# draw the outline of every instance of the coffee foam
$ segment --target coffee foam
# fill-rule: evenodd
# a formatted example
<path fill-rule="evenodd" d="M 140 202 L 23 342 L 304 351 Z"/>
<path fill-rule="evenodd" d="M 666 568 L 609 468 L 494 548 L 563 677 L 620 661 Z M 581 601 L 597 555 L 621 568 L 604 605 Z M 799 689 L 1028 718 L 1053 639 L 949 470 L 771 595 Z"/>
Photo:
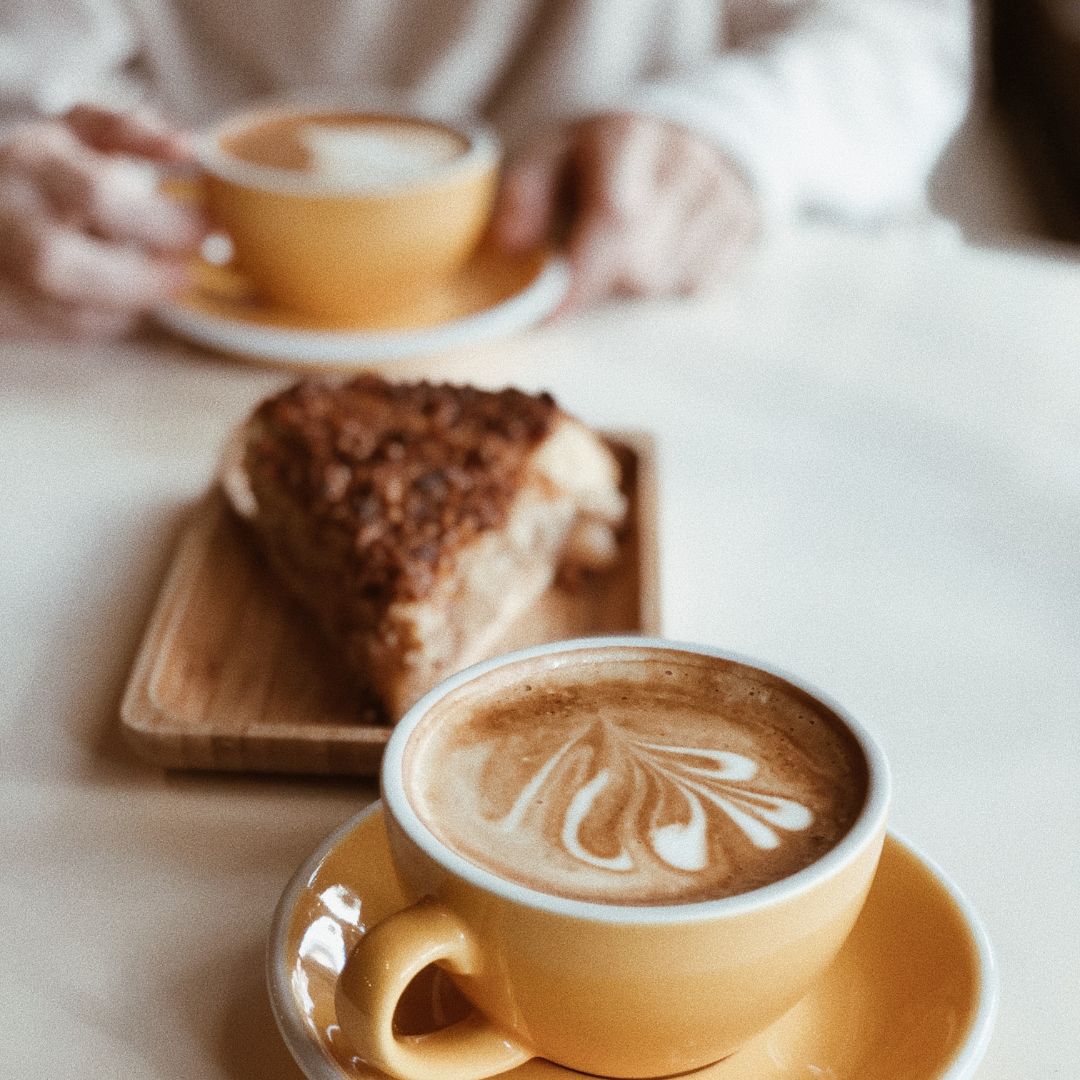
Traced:
<path fill-rule="evenodd" d="M 421 180 L 465 155 L 469 144 L 462 135 L 435 123 L 413 118 L 398 118 L 341 112 L 320 114 L 294 113 L 271 114 L 234 129 L 221 137 L 221 147 L 228 155 L 249 164 L 308 175 L 314 179 L 346 183 L 352 191 L 377 190 Z"/>
<path fill-rule="evenodd" d="M 857 743 L 830 710 L 787 682 L 744 665 L 677 652 L 656 650 L 521 669 L 500 669 L 440 701 L 412 735 L 404 758 L 409 798 L 422 821 L 446 846 L 500 877 L 561 897 L 621 904 L 686 903 L 735 895 L 789 876 L 829 851 L 851 827 L 866 798 L 866 767 Z"/>
<path fill-rule="evenodd" d="M 419 179 L 430 174 L 433 169 L 451 162 L 462 154 L 462 140 L 451 132 L 413 126 L 365 125 L 334 125 L 308 124 L 299 135 L 308 150 L 312 171 L 321 177 L 349 182 L 355 185 L 380 187 Z"/>

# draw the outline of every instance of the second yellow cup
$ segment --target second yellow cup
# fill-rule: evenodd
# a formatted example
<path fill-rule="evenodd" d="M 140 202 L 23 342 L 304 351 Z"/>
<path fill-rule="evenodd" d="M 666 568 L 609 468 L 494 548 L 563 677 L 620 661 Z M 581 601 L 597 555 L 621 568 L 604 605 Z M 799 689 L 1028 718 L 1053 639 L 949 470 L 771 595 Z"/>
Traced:
<path fill-rule="evenodd" d="M 478 246 L 490 219 L 498 182 L 499 148 L 493 134 L 481 127 L 389 113 L 273 106 L 234 116 L 200 137 L 198 152 L 203 174 L 203 201 L 212 225 L 228 235 L 234 250 L 233 265 L 251 281 L 268 303 L 336 325 L 380 324 L 422 302 L 425 291 L 442 286 L 461 271 Z"/>

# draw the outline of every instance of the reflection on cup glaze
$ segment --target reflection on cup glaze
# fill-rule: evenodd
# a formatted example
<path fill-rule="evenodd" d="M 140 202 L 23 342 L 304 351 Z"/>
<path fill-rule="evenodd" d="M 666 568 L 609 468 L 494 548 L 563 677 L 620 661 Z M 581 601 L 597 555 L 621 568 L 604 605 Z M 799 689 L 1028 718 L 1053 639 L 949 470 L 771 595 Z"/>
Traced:
<path fill-rule="evenodd" d="M 343 885 L 332 885 L 318 894 L 311 918 L 299 942 L 295 964 L 290 980 L 293 993 L 307 1017 L 313 1015 L 317 993 L 312 984 L 335 980 L 343 967 L 348 953 L 365 931 L 361 899 L 354 891 Z"/>
<path fill-rule="evenodd" d="M 709 861 L 709 832 L 727 820 L 757 848 L 767 850 L 781 846 L 781 832 L 805 831 L 814 821 L 810 810 L 798 802 L 756 789 L 750 783 L 759 772 L 758 764 L 747 756 L 725 750 L 671 745 L 641 740 L 602 719 L 572 736 L 549 757 L 518 794 L 509 812 L 497 822 L 501 832 L 516 832 L 551 816 L 546 807 L 558 807 L 557 835 L 562 849 L 575 860 L 616 873 L 633 872 L 636 822 L 648 821 L 644 836 L 653 854 L 671 869 L 692 873 L 705 869 Z M 612 819 L 611 804 L 623 807 L 623 813 Z M 610 851 L 613 825 L 617 848 Z"/>

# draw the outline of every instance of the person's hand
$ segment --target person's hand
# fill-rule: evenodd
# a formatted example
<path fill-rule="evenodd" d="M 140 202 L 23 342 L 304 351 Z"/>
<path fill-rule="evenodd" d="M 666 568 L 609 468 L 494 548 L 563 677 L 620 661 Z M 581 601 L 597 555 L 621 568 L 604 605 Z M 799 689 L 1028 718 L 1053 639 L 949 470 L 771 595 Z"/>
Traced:
<path fill-rule="evenodd" d="M 148 307 L 182 287 L 187 282 L 189 261 L 206 232 L 197 212 L 159 194 L 146 162 L 170 165 L 190 163 L 191 152 L 183 138 L 155 119 L 79 105 L 61 119 L 26 124 L 0 144 L 0 334 L 52 338 L 100 338 L 117 336 L 129 330 Z"/>
<path fill-rule="evenodd" d="M 675 124 L 641 115 L 613 113 L 599 115 L 537 142 L 509 164 L 498 199 L 493 226 L 494 242 L 506 252 L 522 252 L 551 239 L 558 229 L 566 227 L 565 247 L 571 270 L 571 288 L 562 310 L 575 309 L 614 295 L 653 296 L 696 293 L 714 288 L 728 277 L 759 232 L 760 225 L 757 202 L 745 179 L 722 151 L 701 136 Z"/>

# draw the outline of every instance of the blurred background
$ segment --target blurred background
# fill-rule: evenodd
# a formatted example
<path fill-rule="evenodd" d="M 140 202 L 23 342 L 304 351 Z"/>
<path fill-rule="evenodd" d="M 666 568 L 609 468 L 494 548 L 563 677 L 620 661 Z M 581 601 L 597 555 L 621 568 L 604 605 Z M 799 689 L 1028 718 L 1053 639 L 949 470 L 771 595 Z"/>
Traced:
<path fill-rule="evenodd" d="M 1075 0 L 986 0 L 976 8 L 980 60 L 974 106 L 967 122 L 943 157 L 931 184 L 933 204 L 942 213 L 958 223 L 971 240 L 995 245 L 1029 235 L 1057 241 L 1080 242 L 1080 3 Z"/>

